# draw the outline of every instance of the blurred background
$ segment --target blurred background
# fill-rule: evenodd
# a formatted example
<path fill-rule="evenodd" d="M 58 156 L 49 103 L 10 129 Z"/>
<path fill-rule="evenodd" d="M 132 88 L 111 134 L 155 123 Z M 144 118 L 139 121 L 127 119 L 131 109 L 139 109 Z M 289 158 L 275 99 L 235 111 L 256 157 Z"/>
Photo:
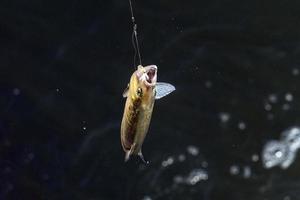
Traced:
<path fill-rule="evenodd" d="M 113 0 L 109 1 L 94 0 L 88 1 L 42 1 L 38 0 L 24 1 L 0 1 L 0 199 L 38 199 L 111 200 L 117 199 L 134 200 L 189 199 L 212 200 L 300 200 L 300 157 L 297 153 L 298 146 L 293 150 L 282 134 L 300 125 L 300 92 L 298 88 L 300 81 L 300 1 L 239 1 L 235 0 L 219 1 L 183 1 L 175 0 L 145 1 L 132 1 L 137 24 L 143 64 L 156 64 L 158 68 L 158 80 L 171 83 L 177 87 L 175 92 L 156 102 L 150 129 L 143 146 L 143 154 L 150 164 L 145 166 L 138 158 L 124 164 L 124 153 L 120 144 L 120 126 L 125 100 L 121 96 L 135 68 L 133 61 L 134 51 L 131 42 L 132 25 L 128 1 Z M 291 142 L 300 140 L 296 136 Z M 284 168 L 282 163 L 290 161 Z"/>

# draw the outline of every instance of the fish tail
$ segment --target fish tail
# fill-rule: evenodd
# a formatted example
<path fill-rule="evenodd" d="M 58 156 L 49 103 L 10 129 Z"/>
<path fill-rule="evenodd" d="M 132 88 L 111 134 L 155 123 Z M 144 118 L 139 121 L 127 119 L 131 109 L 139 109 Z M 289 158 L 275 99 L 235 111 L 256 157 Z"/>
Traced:
<path fill-rule="evenodd" d="M 124 161 L 127 162 L 130 158 L 130 151 L 126 151 L 125 156 L 125 157 Z"/>
<path fill-rule="evenodd" d="M 150 162 L 145 160 L 141 150 L 140 150 L 138 154 L 138 155 L 145 164 L 150 164 L 148 163 Z"/>

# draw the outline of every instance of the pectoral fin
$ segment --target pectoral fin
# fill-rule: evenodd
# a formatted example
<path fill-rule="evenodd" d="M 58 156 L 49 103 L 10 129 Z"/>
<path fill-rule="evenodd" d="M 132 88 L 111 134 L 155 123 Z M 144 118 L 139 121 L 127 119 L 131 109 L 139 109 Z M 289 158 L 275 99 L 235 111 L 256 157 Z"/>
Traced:
<path fill-rule="evenodd" d="M 123 96 L 125 99 L 128 95 L 129 87 L 129 83 L 123 92 Z"/>
<path fill-rule="evenodd" d="M 159 99 L 169 94 L 175 90 L 175 87 L 172 85 L 168 83 L 161 82 L 157 82 L 159 83 L 156 83 L 156 87 L 155 88 L 156 92 L 155 99 Z"/>

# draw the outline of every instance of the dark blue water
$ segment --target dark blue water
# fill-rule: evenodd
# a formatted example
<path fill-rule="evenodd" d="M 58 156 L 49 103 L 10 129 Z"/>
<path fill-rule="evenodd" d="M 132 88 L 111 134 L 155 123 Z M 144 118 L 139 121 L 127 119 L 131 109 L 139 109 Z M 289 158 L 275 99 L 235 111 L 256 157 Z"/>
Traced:
<path fill-rule="evenodd" d="M 300 200 L 300 157 L 295 149 L 291 164 L 284 169 L 280 163 L 268 168 L 264 162 L 262 152 L 270 140 L 282 141 L 282 132 L 300 124 L 300 78 L 300 18 L 298 1 L 180 1 L 174 0 L 133 2 L 144 66 L 155 63 L 158 67 L 158 80 L 175 84 L 176 91 L 163 99 L 156 101 L 151 126 L 143 147 L 144 157 L 151 162 L 145 166 L 138 158 L 124 164 L 124 153 L 120 144 L 120 126 L 125 100 L 121 96 L 134 69 L 133 62 L 134 51 L 131 42 L 131 25 L 128 1 L 4 1 L 0 2 L 0 76 L 0 199 L 45 199 L 104 200 L 108 199 L 153 200 L 167 199 L 236 200 Z M 286 158 L 285 150 L 275 151 L 275 158 Z M 287 150 L 292 149 L 291 144 L 284 144 Z"/>

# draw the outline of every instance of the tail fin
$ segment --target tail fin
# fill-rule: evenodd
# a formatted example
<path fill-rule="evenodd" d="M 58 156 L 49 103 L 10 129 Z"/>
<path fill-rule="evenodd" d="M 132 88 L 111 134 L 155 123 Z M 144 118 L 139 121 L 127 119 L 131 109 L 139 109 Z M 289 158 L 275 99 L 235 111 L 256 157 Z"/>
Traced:
<path fill-rule="evenodd" d="M 141 150 L 140 151 L 138 154 L 138 155 L 145 164 L 150 164 L 148 163 L 150 162 L 145 160 Z"/>
<path fill-rule="evenodd" d="M 125 156 L 125 157 L 124 161 L 127 162 L 130 158 L 130 151 L 126 151 Z"/>
<path fill-rule="evenodd" d="M 125 156 L 124 162 L 125 161 L 126 162 L 130 159 L 131 153 L 130 149 L 129 151 L 126 151 Z M 150 162 L 145 160 L 143 155 L 141 151 L 138 153 L 138 155 L 142 161 L 146 164 L 150 164 L 148 163 Z"/>

